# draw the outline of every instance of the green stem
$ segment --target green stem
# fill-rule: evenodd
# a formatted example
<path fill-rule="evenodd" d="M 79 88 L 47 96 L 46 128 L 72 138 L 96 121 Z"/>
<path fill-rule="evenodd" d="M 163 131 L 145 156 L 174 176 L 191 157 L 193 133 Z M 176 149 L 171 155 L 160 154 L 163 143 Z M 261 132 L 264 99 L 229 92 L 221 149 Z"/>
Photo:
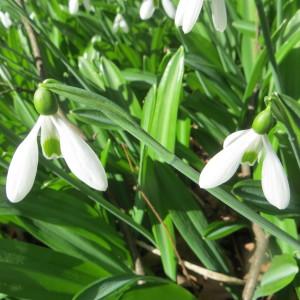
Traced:
<path fill-rule="evenodd" d="M 275 58 L 274 51 L 272 43 L 271 38 L 269 27 L 262 0 L 255 0 L 261 25 L 263 35 L 266 46 L 267 52 L 268 54 L 274 81 L 277 92 L 282 93 L 282 87 L 277 63 Z"/>

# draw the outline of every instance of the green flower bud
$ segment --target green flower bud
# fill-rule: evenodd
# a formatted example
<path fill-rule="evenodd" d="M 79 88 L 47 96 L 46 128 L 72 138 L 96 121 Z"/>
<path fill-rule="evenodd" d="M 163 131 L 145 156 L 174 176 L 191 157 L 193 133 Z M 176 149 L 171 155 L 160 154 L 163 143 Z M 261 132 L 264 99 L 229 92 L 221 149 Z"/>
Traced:
<path fill-rule="evenodd" d="M 273 121 L 272 116 L 271 110 L 271 106 L 268 106 L 268 107 L 257 115 L 254 120 L 252 124 L 252 127 L 255 132 L 259 134 L 263 134 L 267 133 L 272 126 Z"/>
<path fill-rule="evenodd" d="M 51 115 L 56 113 L 58 109 L 58 104 L 54 97 L 52 96 L 51 92 L 46 89 L 43 87 L 39 87 L 36 91 L 34 95 L 34 104 L 35 108 L 39 114 L 44 115 Z"/>

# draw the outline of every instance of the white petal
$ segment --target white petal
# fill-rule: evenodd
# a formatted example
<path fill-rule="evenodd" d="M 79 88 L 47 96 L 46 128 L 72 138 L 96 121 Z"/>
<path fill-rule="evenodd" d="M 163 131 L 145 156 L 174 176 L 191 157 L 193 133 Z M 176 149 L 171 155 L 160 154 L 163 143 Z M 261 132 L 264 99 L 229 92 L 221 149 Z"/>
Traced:
<path fill-rule="evenodd" d="M 48 159 L 56 159 L 60 157 L 61 155 L 60 150 L 59 139 L 59 135 L 52 121 L 51 117 L 47 116 L 42 116 L 40 117 L 41 123 L 41 145 L 44 157 Z"/>
<path fill-rule="evenodd" d="M 12 23 L 9 13 L 7 12 L 4 13 L 0 11 L 0 18 L 1 22 L 6 29 L 9 29 L 12 25 Z"/>
<path fill-rule="evenodd" d="M 218 153 L 209 161 L 202 171 L 200 175 L 199 182 L 200 187 L 206 189 L 215 187 L 220 185 L 229 180 L 233 176 L 241 162 L 244 153 L 249 146 L 257 140 L 258 136 L 251 129 L 245 134 L 238 139 Z"/>
<path fill-rule="evenodd" d="M 79 8 L 79 0 L 69 0 L 68 7 L 69 9 L 69 13 L 72 14 L 76 14 L 78 12 Z"/>
<path fill-rule="evenodd" d="M 178 27 L 182 26 L 183 22 L 184 15 L 185 13 L 186 5 L 185 1 L 187 0 L 180 0 L 180 1 L 177 7 L 175 18 L 175 25 Z"/>
<path fill-rule="evenodd" d="M 57 116 L 53 116 L 52 119 L 59 133 L 60 137 L 61 152 L 68 166 L 74 175 L 82 181 L 94 189 L 102 191 L 106 190 L 108 185 L 106 176 L 105 171 L 98 157 L 91 148 L 73 129 L 66 121 L 61 118 Z"/>
<path fill-rule="evenodd" d="M 124 20 L 123 16 L 120 22 L 120 28 L 121 28 L 123 32 L 127 33 L 129 32 L 129 28 L 127 23 L 125 19 Z"/>
<path fill-rule="evenodd" d="M 200 14 L 203 4 L 203 0 L 186 0 L 186 7 L 182 24 L 182 29 L 184 33 L 189 33 L 192 29 L 196 23 Z"/>
<path fill-rule="evenodd" d="M 19 202 L 25 198 L 32 188 L 36 175 L 38 163 L 38 152 L 37 135 L 40 127 L 40 123 L 38 119 L 38 121 L 28 135 L 18 147 L 15 152 L 9 167 L 7 176 L 6 185 L 6 194 L 9 201 L 15 203 Z"/>
<path fill-rule="evenodd" d="M 264 136 L 263 141 L 265 149 L 265 157 L 263 162 L 262 171 L 262 188 L 265 196 L 268 201 L 273 205 L 279 209 L 284 209 L 288 206 L 290 199 L 290 192 L 288 180 L 286 174 L 280 161 L 272 147 L 266 136 Z"/>
<path fill-rule="evenodd" d="M 83 1 L 83 5 L 85 9 L 85 10 L 90 11 L 92 10 L 92 8 L 90 0 L 85 0 Z"/>
<path fill-rule="evenodd" d="M 143 1 L 140 8 L 140 17 L 142 20 L 146 20 L 151 18 L 155 10 L 155 8 L 153 0 L 143 0 Z"/>
<path fill-rule="evenodd" d="M 212 9 L 212 17 L 215 29 L 218 31 L 222 32 L 226 29 L 227 23 L 227 14 L 226 9 L 225 0 L 210 0 L 212 1 L 211 5 Z"/>
<path fill-rule="evenodd" d="M 241 131 L 237 131 L 227 136 L 223 143 L 223 148 L 225 148 L 229 146 L 231 144 L 236 140 L 242 136 L 242 135 L 246 134 L 249 130 L 239 130 Z"/>
<path fill-rule="evenodd" d="M 175 18 L 176 10 L 174 5 L 172 1 L 170 0 L 162 0 L 162 5 L 166 13 L 169 18 L 173 19 Z"/>

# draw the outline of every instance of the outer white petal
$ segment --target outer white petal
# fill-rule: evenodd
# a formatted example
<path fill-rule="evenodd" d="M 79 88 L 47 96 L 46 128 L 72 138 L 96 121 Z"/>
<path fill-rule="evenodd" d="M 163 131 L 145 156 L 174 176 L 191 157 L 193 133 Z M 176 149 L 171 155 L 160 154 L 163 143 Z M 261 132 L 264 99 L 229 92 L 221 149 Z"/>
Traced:
<path fill-rule="evenodd" d="M 203 0 L 185 0 L 185 4 L 186 6 L 183 20 L 182 25 L 182 29 L 184 33 L 189 33 L 192 29 L 196 23 L 200 14 L 203 4 Z"/>
<path fill-rule="evenodd" d="M 227 23 L 227 14 L 226 9 L 225 0 L 210 0 L 212 1 L 211 5 L 212 9 L 212 17 L 215 29 L 218 31 L 222 32 L 226 29 Z"/>
<path fill-rule="evenodd" d="M 6 29 L 8 29 L 12 26 L 12 22 L 10 16 L 8 12 L 4 12 L 4 13 L 0 11 L 0 18 L 1 22 Z"/>
<path fill-rule="evenodd" d="M 279 209 L 284 209 L 288 206 L 290 199 L 290 190 L 288 180 L 286 174 L 280 161 L 272 147 L 266 136 L 263 137 L 263 142 L 265 149 L 265 155 L 262 168 L 262 188 L 265 196 L 268 201 L 273 205 Z"/>
<path fill-rule="evenodd" d="M 6 185 L 6 194 L 9 201 L 15 203 L 19 202 L 25 198 L 32 188 L 36 176 L 38 163 L 38 150 L 37 137 L 40 126 L 39 119 L 38 121 L 28 135 L 18 147 L 15 152 L 9 167 L 7 176 Z"/>
<path fill-rule="evenodd" d="M 121 15 L 118 13 L 115 18 L 113 24 L 112 30 L 115 34 L 119 29 L 120 27 Z"/>
<path fill-rule="evenodd" d="M 69 12 L 69 13 L 73 15 L 77 13 L 79 9 L 79 0 L 69 0 L 68 6 Z"/>
<path fill-rule="evenodd" d="M 175 18 L 175 25 L 178 27 L 182 26 L 183 22 L 183 20 L 186 8 L 186 1 L 188 0 L 180 0 L 180 1 L 177 7 Z"/>
<path fill-rule="evenodd" d="M 223 148 L 225 148 L 229 146 L 231 144 L 236 140 L 242 136 L 242 135 L 246 134 L 249 130 L 239 130 L 241 131 L 237 131 L 227 136 L 223 143 Z"/>
<path fill-rule="evenodd" d="M 259 136 L 250 129 L 248 132 L 236 140 L 230 145 L 215 155 L 207 164 L 202 171 L 200 175 L 199 182 L 200 187 L 206 189 L 215 187 L 220 185 L 229 180 L 233 176 L 242 160 L 243 155 L 246 150 L 251 144 L 255 143 Z"/>
<path fill-rule="evenodd" d="M 174 5 L 172 1 L 170 0 L 161 0 L 162 5 L 166 13 L 169 18 L 173 19 L 175 18 L 176 10 Z"/>
<path fill-rule="evenodd" d="M 82 181 L 94 189 L 102 191 L 106 190 L 108 185 L 106 176 L 105 171 L 98 157 L 91 148 L 74 130 L 66 121 L 61 118 L 57 116 L 53 116 L 52 119 L 57 129 L 60 136 L 60 140 L 61 150 L 63 156 L 68 166 L 74 175 L 78 177 Z"/>
<path fill-rule="evenodd" d="M 143 0 L 143 1 L 140 7 L 140 17 L 142 20 L 146 20 L 151 18 L 155 10 L 155 8 L 153 0 Z"/>
<path fill-rule="evenodd" d="M 91 11 L 92 9 L 91 3 L 90 0 L 83 0 L 83 5 L 84 7 L 87 11 Z"/>
<path fill-rule="evenodd" d="M 125 19 L 123 17 L 123 15 L 119 25 L 123 32 L 127 33 L 129 32 L 129 28 L 127 23 Z"/>

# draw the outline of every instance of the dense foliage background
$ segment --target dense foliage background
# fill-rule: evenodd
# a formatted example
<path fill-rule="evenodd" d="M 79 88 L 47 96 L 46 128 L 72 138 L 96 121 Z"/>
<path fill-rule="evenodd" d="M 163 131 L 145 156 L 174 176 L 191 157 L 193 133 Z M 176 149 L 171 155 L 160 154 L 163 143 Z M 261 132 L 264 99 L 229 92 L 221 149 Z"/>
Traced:
<path fill-rule="evenodd" d="M 252 299 L 274 295 L 272 299 L 300 299 L 300 280 L 298 266 L 300 244 L 298 240 L 300 153 L 300 87 L 299 83 L 300 55 L 300 1 L 227 0 L 228 26 L 224 33 L 217 32 L 212 25 L 210 3 L 206 1 L 198 22 L 191 33 L 184 35 L 160 8 L 149 21 L 139 19 L 140 0 L 91 0 L 94 9 L 87 11 L 82 4 L 79 13 L 69 14 L 67 1 L 54 0 L 28 1 L 0 0 L 0 10 L 10 13 L 13 25 L 8 29 L 0 25 L 0 294 L 0 299 L 88 300 L 95 299 L 170 299 L 175 300 L 204 299 Z M 6 173 L 14 150 L 38 118 L 32 102 L 37 85 L 47 78 L 45 86 L 55 94 L 64 113 L 83 133 L 104 164 L 109 180 L 109 187 L 106 193 L 95 192 L 80 182 L 70 173 L 63 160 L 47 161 L 40 155 L 38 175 L 32 192 L 19 204 L 10 204 L 5 195 Z M 234 131 L 250 127 L 255 115 L 265 108 L 265 96 L 272 96 L 274 124 L 269 136 L 287 172 L 291 190 L 291 202 L 288 209 L 281 211 L 269 205 L 261 191 L 259 163 L 252 168 L 243 167 L 234 179 L 219 188 L 203 191 L 197 184 L 200 172 L 207 160 L 221 149 L 224 138 Z M 112 32 L 113 21 L 119 11 L 128 23 L 129 32 Z M 33 30 L 42 60 L 36 60 L 28 26 Z M 259 7 L 264 12 L 263 16 L 258 14 Z"/>

